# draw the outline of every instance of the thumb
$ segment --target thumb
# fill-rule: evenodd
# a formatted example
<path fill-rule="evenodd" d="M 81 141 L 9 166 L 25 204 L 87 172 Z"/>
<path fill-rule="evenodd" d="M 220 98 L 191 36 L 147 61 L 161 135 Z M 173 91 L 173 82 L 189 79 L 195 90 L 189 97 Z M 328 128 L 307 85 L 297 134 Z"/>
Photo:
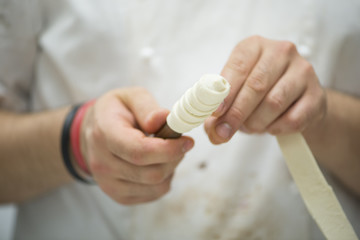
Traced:
<path fill-rule="evenodd" d="M 164 124 L 167 113 L 167 111 L 160 108 L 156 100 L 145 88 L 137 87 L 129 88 L 123 91 L 119 91 L 118 96 L 120 99 L 131 112 L 134 116 L 138 125 L 139 125 L 140 129 L 148 133 L 152 133 L 156 131 L 163 124 Z"/>

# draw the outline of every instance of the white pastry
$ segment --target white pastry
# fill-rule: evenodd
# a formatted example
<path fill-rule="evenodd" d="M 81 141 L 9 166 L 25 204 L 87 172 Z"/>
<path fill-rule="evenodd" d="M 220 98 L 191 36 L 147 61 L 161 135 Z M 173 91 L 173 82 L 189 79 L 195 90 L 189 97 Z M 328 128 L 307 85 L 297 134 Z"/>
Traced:
<path fill-rule="evenodd" d="M 330 240 L 356 240 L 358 239 L 354 231 L 332 189 L 328 184 L 322 173 L 303 136 L 299 133 L 276 136 L 286 161 L 287 165 L 303 199 L 310 213 L 327 239 Z"/>
<path fill-rule="evenodd" d="M 187 90 L 185 94 L 176 102 L 167 118 L 167 124 L 172 130 L 178 133 L 185 133 L 202 124 L 218 107 L 229 93 L 230 89 L 230 85 L 222 76 L 213 74 L 207 74 L 202 76 L 200 80 L 191 88 Z"/>

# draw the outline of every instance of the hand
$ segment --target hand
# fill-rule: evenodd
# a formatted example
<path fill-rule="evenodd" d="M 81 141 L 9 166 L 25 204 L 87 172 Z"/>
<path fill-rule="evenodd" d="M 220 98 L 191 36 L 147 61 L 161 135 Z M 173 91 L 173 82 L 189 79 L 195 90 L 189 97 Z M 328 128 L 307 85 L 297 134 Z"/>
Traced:
<path fill-rule="evenodd" d="M 154 133 L 164 124 L 168 111 L 160 109 L 152 96 L 145 90 L 141 88 L 126 88 L 112 91 L 99 98 L 93 107 L 88 110 L 85 117 L 81 135 L 82 151 L 92 174 L 99 187 L 114 200 L 123 204 L 132 204 L 150 201 L 160 197 L 169 191 L 171 181 L 175 168 L 184 156 L 185 152 L 189 151 L 194 144 L 192 139 L 184 136 L 178 139 L 166 140 L 147 136 L 146 133 L 150 134 Z"/>
<path fill-rule="evenodd" d="M 326 115 L 327 104 L 325 92 L 322 88 L 311 64 L 299 55 L 294 44 L 289 42 L 269 40 L 258 36 L 254 36 L 244 40 L 235 47 L 221 74 L 231 83 L 231 92 L 224 102 L 205 123 L 205 129 L 212 143 L 218 144 L 228 141 L 238 129 L 247 133 L 259 133 L 282 134 L 303 131 L 310 125 L 317 123 Z"/>

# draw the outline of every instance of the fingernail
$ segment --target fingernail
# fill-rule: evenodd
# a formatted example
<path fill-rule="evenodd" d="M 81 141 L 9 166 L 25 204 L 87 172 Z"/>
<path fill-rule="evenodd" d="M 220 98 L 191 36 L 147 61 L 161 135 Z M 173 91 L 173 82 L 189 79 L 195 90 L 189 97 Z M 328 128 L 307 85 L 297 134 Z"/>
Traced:
<path fill-rule="evenodd" d="M 216 128 L 216 131 L 217 135 L 224 139 L 226 139 L 230 138 L 230 137 L 232 133 L 232 127 L 227 123 L 221 123 L 223 124 L 219 124 Z"/>
<path fill-rule="evenodd" d="M 192 141 L 188 140 L 186 141 L 185 142 L 183 146 L 183 152 L 187 152 L 192 149 L 194 144 L 193 143 Z"/>

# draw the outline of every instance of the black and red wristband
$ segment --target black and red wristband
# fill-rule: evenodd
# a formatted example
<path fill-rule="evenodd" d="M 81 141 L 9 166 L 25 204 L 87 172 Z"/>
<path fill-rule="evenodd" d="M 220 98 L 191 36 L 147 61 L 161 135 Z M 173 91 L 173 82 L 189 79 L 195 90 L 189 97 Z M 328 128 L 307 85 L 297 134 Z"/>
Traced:
<path fill-rule="evenodd" d="M 65 121 L 64 122 L 61 137 L 61 151 L 63 159 L 64 164 L 66 168 L 71 175 L 73 177 L 77 180 L 83 183 L 92 184 L 90 183 L 94 183 L 88 179 L 85 178 L 78 173 L 72 163 L 70 152 L 70 133 L 72 124 L 78 110 L 81 108 L 82 104 L 78 104 L 80 105 L 75 105 L 70 111 L 66 117 Z"/>

